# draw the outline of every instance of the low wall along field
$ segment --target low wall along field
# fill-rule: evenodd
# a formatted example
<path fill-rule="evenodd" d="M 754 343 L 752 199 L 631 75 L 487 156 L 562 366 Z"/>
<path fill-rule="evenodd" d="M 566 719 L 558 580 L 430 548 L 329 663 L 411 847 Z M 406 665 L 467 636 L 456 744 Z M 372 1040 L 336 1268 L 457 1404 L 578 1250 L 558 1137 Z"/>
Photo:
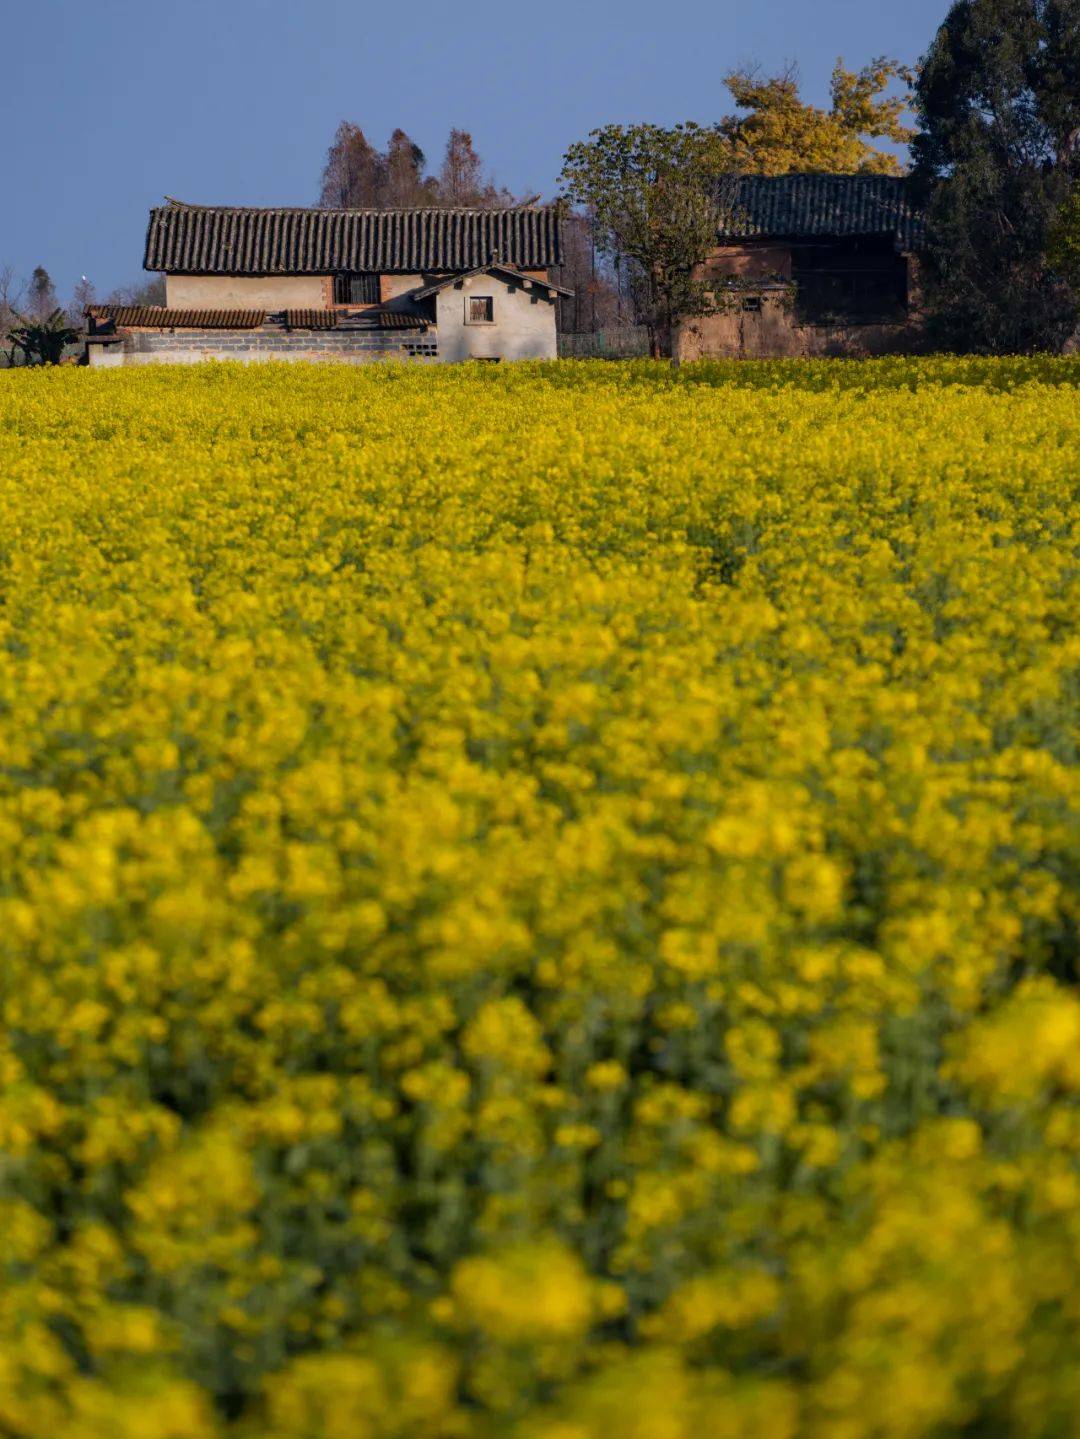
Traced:
<path fill-rule="evenodd" d="M 1080 998 L 1077 994 L 1077 475 L 1080 363 L 1040 360 L 661 365 L 197 367 L 180 370 L 14 372 L 0 376 L 0 1432 L 15 1439 L 742 1439 L 1067 1434 L 1080 1407 Z"/>

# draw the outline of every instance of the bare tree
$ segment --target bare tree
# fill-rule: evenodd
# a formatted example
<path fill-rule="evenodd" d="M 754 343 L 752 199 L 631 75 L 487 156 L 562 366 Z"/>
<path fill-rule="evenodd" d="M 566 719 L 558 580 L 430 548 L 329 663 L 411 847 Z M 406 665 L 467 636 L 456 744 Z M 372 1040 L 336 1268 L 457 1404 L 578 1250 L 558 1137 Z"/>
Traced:
<path fill-rule="evenodd" d="M 437 182 L 438 202 L 445 207 L 508 207 L 517 203 L 507 190 L 498 186 L 489 178 L 485 178 L 481 158 L 475 149 L 470 132 L 453 127 L 449 134 Z"/>
<path fill-rule="evenodd" d="M 386 159 L 368 141 L 360 128 L 348 121 L 341 121 L 329 149 L 322 177 L 318 204 L 325 208 L 376 208 L 381 202 L 386 176 Z"/>
<path fill-rule="evenodd" d="M 606 255 L 599 255 L 591 216 L 585 211 L 572 211 L 565 216 L 563 228 L 563 259 L 555 274 L 556 281 L 574 292 L 573 297 L 558 301 L 558 327 L 561 333 L 595 333 L 624 323 L 617 267 Z"/>
<path fill-rule="evenodd" d="M 71 299 L 67 307 L 67 315 L 72 325 L 82 327 L 87 308 L 95 302 L 96 296 L 95 287 L 84 274 L 74 288 Z"/>
<path fill-rule="evenodd" d="M 387 209 L 436 204 L 437 182 L 424 176 L 426 160 L 423 150 L 401 128 L 396 128 L 391 136 L 385 158 L 385 187 L 383 201 Z"/>
<path fill-rule="evenodd" d="M 440 202 L 449 207 L 461 207 L 474 205 L 484 188 L 481 160 L 474 147 L 471 134 L 464 130 L 453 127 L 449 134 L 438 179 Z"/>
<path fill-rule="evenodd" d="M 115 289 L 107 296 L 106 303 L 133 306 L 163 306 L 166 301 L 165 283 L 163 275 L 155 275 L 151 278 Z"/>
<path fill-rule="evenodd" d="M 12 343 L 10 337 L 12 329 L 19 323 L 19 314 L 25 302 L 25 287 L 18 281 L 13 265 L 0 265 L 0 364 L 10 366 L 14 361 L 14 353 L 16 348 Z"/>
<path fill-rule="evenodd" d="M 14 267 L 8 264 L 0 265 L 0 307 L 7 309 L 17 309 L 22 302 L 21 296 L 23 287 L 17 281 Z"/>
<path fill-rule="evenodd" d="M 468 130 L 451 128 L 438 175 L 427 175 L 425 153 L 400 126 L 393 131 L 385 151 L 375 149 L 358 126 L 344 120 L 335 132 L 322 173 L 318 204 L 325 208 L 404 208 L 416 206 L 475 207 L 508 207 L 520 203 L 509 192 L 484 175 L 483 165 Z"/>

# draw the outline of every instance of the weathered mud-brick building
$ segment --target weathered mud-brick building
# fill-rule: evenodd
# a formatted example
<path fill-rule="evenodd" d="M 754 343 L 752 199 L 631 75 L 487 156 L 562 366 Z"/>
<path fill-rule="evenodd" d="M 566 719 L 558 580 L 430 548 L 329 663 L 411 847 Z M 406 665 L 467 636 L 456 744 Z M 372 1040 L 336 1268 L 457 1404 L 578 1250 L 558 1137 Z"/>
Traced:
<path fill-rule="evenodd" d="M 716 246 L 698 273 L 715 284 L 719 313 L 684 321 L 674 338 L 674 352 L 680 360 L 707 357 L 859 356 L 919 349 L 922 339 L 917 255 L 923 228 L 908 202 L 904 178 L 878 175 L 791 175 L 774 177 L 742 176 L 725 206 Z"/>
<path fill-rule="evenodd" d="M 556 350 L 556 299 L 569 293 L 551 281 L 548 270 L 562 261 L 561 221 L 557 208 L 364 210 L 266 209 L 197 206 L 171 201 L 151 212 L 145 245 L 144 268 L 165 275 L 165 307 L 94 306 L 88 310 L 87 359 L 91 365 L 185 363 L 207 359 L 315 359 L 359 363 L 388 358 L 435 361 L 555 358 Z"/>

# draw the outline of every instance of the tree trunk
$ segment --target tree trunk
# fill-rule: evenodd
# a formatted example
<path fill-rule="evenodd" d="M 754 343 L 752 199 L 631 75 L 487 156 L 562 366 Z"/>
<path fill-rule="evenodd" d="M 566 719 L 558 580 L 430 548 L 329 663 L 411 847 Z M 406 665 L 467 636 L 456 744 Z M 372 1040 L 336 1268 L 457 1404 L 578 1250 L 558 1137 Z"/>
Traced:
<path fill-rule="evenodd" d="M 590 222 L 590 285 L 591 307 L 591 333 L 595 334 L 597 329 L 596 318 L 596 251 L 595 224 Z"/>

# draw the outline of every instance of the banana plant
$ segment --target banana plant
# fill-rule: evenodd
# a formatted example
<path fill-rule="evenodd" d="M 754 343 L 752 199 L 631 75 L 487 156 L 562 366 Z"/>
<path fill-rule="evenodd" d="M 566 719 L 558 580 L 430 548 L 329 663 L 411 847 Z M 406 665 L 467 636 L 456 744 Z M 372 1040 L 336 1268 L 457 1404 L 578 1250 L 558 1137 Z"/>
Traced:
<path fill-rule="evenodd" d="M 66 347 L 77 340 L 80 333 L 79 329 L 70 325 L 64 311 L 58 307 L 44 319 L 34 320 L 20 314 L 15 314 L 18 322 L 9 332 L 8 339 L 12 346 L 11 358 L 17 349 L 23 353 L 25 365 L 59 364 Z"/>

